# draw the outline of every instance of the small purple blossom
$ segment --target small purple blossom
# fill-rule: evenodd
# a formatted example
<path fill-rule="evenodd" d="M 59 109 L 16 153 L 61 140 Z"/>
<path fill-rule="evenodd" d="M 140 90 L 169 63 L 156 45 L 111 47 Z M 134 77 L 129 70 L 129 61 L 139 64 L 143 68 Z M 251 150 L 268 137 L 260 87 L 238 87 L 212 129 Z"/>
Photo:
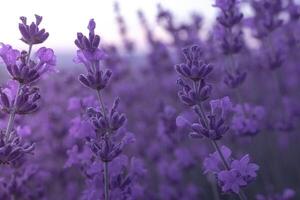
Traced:
<path fill-rule="evenodd" d="M 12 164 L 12 163 L 17 161 L 27 154 L 31 154 L 35 147 L 34 144 L 29 144 L 24 142 L 20 136 L 14 131 L 13 131 L 7 135 L 5 134 L 3 130 L 1 130 L 0 135 L 0 164 Z"/>
<path fill-rule="evenodd" d="M 44 30 L 46 29 L 40 29 L 39 26 L 42 20 L 42 17 L 38 15 L 35 15 L 36 21 L 31 23 L 29 26 L 27 23 L 27 18 L 25 17 L 20 17 L 21 23 L 19 23 L 19 29 L 22 36 L 21 40 L 27 44 L 30 45 L 38 44 L 42 43 L 48 38 L 49 34 L 49 33 Z"/>
<path fill-rule="evenodd" d="M 223 163 L 221 158 L 218 152 L 213 152 L 215 153 L 209 154 L 209 156 L 204 160 L 203 164 L 204 168 L 204 173 L 216 173 L 220 172 L 223 168 Z M 224 157 L 227 162 L 230 162 L 231 160 L 232 151 L 227 147 L 226 146 L 222 146 L 220 149 Z"/>
<path fill-rule="evenodd" d="M 181 75 L 186 78 L 190 79 L 194 81 L 198 81 L 203 79 L 212 71 L 213 67 L 209 64 L 207 64 L 201 60 L 201 50 L 199 46 L 194 46 L 187 48 L 183 49 L 183 53 L 187 62 L 175 66 L 176 71 Z"/>
<path fill-rule="evenodd" d="M 251 136 L 255 135 L 259 132 L 262 127 L 261 123 L 264 118 L 265 114 L 265 109 L 261 106 L 252 106 L 246 103 L 247 104 L 239 105 L 241 104 L 236 105 L 233 109 L 234 113 L 231 124 L 231 128 L 234 130 L 237 135 L 245 136 L 249 135 Z"/>
<path fill-rule="evenodd" d="M 21 54 L 20 53 L 18 50 L 12 48 L 12 46 L 3 44 L 2 42 L 0 45 L 1 45 L 0 52 L 0 56 L 5 64 L 8 65 L 15 65 L 17 61 Z"/>
<path fill-rule="evenodd" d="M 82 33 L 78 33 L 77 35 L 77 39 L 75 41 L 76 46 L 80 49 L 77 52 L 77 56 L 75 60 L 78 62 L 85 64 L 92 65 L 96 62 L 96 63 L 102 60 L 106 57 L 106 55 L 103 50 L 99 48 L 100 40 L 100 36 L 95 34 L 94 30 L 96 26 L 94 19 L 91 19 L 88 25 L 89 35 L 88 37 L 83 35 Z M 89 67 L 91 66 L 86 66 Z"/>
<path fill-rule="evenodd" d="M 256 178 L 257 175 L 256 172 L 259 168 L 259 166 L 258 165 L 253 163 L 248 163 L 250 162 L 250 158 L 248 154 L 244 156 L 239 160 L 236 160 L 232 161 L 231 166 L 231 168 L 236 170 L 243 178 L 246 182 L 249 182 Z"/>
<path fill-rule="evenodd" d="M 230 170 L 225 170 L 218 173 L 218 179 L 222 188 L 222 191 L 225 192 L 233 192 L 238 194 L 240 192 L 240 188 L 247 185 L 247 183 L 239 174 L 237 170 L 232 169 Z"/>

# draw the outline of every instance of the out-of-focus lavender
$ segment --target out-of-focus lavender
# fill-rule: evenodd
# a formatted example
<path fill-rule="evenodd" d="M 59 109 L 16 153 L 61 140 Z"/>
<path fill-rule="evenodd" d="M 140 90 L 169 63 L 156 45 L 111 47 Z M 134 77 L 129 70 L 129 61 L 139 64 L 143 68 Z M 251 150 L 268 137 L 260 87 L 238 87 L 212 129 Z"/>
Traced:
<path fill-rule="evenodd" d="M 299 144 L 300 90 L 300 42 L 300 4 L 292 0 L 215 0 L 211 5 L 219 12 L 209 31 L 202 28 L 204 19 L 200 13 L 192 13 L 190 20 L 182 21 L 162 4 L 157 6 L 156 26 L 160 26 L 168 39 L 160 38 L 147 18 L 147 12 L 140 10 L 137 15 L 148 49 L 140 53 L 135 38 L 130 37 L 130 30 L 123 15 L 122 7 L 116 2 L 114 12 L 122 45 L 104 43 L 106 38 L 100 38 L 95 21 L 91 19 L 88 25 L 88 34 L 78 33 L 74 45 L 75 59 L 70 58 L 65 66 L 56 66 L 56 62 L 63 63 L 52 49 L 42 46 L 50 35 L 42 26 L 42 17 L 36 15 L 36 21 L 30 24 L 24 16 L 19 23 L 20 40 L 28 49 L 19 51 L 2 41 L 0 51 L 1 62 L 0 113 L 0 200 L 71 199 L 144 200 L 197 200 L 202 199 L 295 200 L 300 198 Z"/>

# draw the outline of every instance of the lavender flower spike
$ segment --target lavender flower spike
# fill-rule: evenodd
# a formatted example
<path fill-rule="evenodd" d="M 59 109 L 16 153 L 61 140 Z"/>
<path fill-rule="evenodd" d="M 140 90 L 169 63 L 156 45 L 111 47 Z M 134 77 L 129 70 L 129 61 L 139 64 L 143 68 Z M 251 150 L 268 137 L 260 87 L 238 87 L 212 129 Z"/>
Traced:
<path fill-rule="evenodd" d="M 44 30 L 46 29 L 40 29 L 39 26 L 42 20 L 42 17 L 38 15 L 35 15 L 36 21 L 31 23 L 29 26 L 27 23 L 27 18 L 25 17 L 20 17 L 20 19 L 22 23 L 19 23 L 19 29 L 21 33 L 22 37 L 21 40 L 27 44 L 30 45 L 38 44 L 42 43 L 48 38 L 49 34 L 49 33 Z"/>
<path fill-rule="evenodd" d="M 87 115 L 94 130 L 95 135 L 91 137 L 87 137 L 87 143 L 96 158 L 102 161 L 103 165 L 103 181 L 104 199 L 109 200 L 111 195 L 110 187 L 112 175 L 109 174 L 109 164 L 113 162 L 122 152 L 126 144 L 131 143 L 132 140 L 125 136 L 123 138 L 119 143 L 116 139 L 119 133 L 119 131 L 124 125 L 126 121 L 126 118 L 124 114 L 117 111 L 119 103 L 119 97 L 115 100 L 112 107 L 108 113 L 102 98 L 102 92 L 106 87 L 112 75 L 112 71 L 102 69 L 100 61 L 104 59 L 105 55 L 103 50 L 99 48 L 100 40 L 100 36 L 96 35 L 94 31 L 96 26 L 95 22 L 92 18 L 88 23 L 89 36 L 87 37 L 80 33 L 77 34 L 77 38 L 75 41 L 76 46 L 79 48 L 75 62 L 84 64 L 87 70 L 87 75 L 80 74 L 79 81 L 85 86 L 93 89 L 98 99 L 99 108 L 87 108 Z"/>

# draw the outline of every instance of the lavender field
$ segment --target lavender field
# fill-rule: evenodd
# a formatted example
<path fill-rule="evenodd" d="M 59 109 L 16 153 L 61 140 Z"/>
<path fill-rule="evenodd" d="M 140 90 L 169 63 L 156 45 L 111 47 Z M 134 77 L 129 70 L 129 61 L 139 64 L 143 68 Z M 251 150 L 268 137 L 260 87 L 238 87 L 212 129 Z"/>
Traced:
<path fill-rule="evenodd" d="M 141 30 L 140 34 L 146 48 L 140 48 L 140 41 L 133 37 L 120 3 L 112 4 L 118 35 L 121 42 L 108 42 L 101 35 L 102 28 L 95 18 L 86 18 L 86 26 L 77 26 L 78 34 L 68 36 L 74 39 L 73 50 L 62 55 L 46 43 L 53 35 L 44 24 L 48 19 L 43 14 L 20 17 L 19 23 L 9 32 L 19 31 L 19 38 L 12 38 L 25 47 L 20 49 L 0 39 L 0 200 L 295 200 L 300 199 L 300 93 L 300 2 L 296 0 L 213 0 L 211 5 L 217 14 L 207 27 L 203 25 L 207 17 L 200 12 L 188 13 L 189 19 L 180 18 L 163 4 L 157 5 L 155 19 L 148 19 L 146 10 L 139 10 L 136 14 L 136 20 Z M 159 33 L 149 21 L 155 21 L 155 26 L 161 28 Z M 7 28 L 1 24 L 3 30 Z"/>

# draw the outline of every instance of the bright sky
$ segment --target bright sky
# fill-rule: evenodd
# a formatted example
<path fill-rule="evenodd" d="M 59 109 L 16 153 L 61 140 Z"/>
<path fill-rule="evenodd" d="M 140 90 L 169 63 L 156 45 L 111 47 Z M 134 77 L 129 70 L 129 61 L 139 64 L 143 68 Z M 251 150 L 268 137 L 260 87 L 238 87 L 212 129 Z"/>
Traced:
<path fill-rule="evenodd" d="M 100 34 L 102 40 L 110 42 L 119 42 L 118 28 L 115 22 L 115 16 L 113 10 L 113 0 L 86 0 L 82 1 L 78 0 L 7 0 L 1 2 L 0 23 L 0 42 L 12 44 L 15 47 L 24 47 L 24 44 L 19 40 L 20 34 L 18 30 L 19 16 L 27 16 L 30 23 L 34 18 L 34 14 L 38 14 L 44 17 L 41 27 L 45 27 L 50 34 L 50 36 L 46 42 L 47 46 L 55 49 L 56 51 L 61 52 L 74 49 L 74 41 L 77 32 L 82 31 L 86 33 L 87 24 L 90 18 L 94 18 L 97 24 L 96 32 Z M 191 12 L 195 11 L 203 13 L 209 21 L 214 17 L 215 9 L 211 7 L 213 0 L 119 0 L 122 14 L 126 20 L 126 22 L 130 29 L 129 36 L 140 42 L 144 39 L 140 28 L 136 13 L 138 9 L 142 9 L 151 24 L 155 25 L 154 19 L 157 11 L 156 6 L 158 2 L 164 7 L 169 9 L 174 12 L 177 20 L 185 20 L 189 16 Z"/>

